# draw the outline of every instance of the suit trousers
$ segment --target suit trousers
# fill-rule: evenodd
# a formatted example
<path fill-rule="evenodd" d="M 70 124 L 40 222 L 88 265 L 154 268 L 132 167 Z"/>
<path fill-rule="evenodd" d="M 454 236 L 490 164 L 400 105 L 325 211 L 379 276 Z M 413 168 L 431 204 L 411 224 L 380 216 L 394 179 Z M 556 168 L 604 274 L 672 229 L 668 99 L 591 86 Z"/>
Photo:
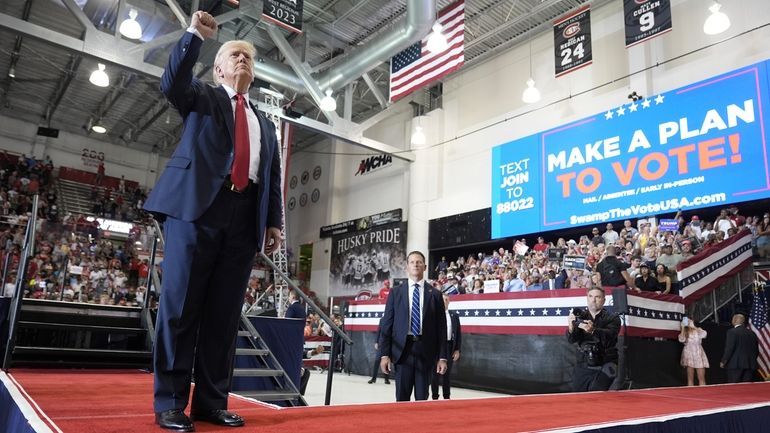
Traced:
<path fill-rule="evenodd" d="M 726 372 L 727 376 L 727 383 L 734 383 L 751 382 L 753 381 L 754 371 L 753 369 L 734 369 L 728 368 Z"/>
<path fill-rule="evenodd" d="M 252 187 L 249 192 L 242 194 L 222 189 L 202 216 L 192 223 L 167 216 L 164 227 L 166 241 L 164 254 L 162 290 L 159 304 L 154 355 L 154 412 L 185 408 L 188 402 L 193 369 L 195 373 L 195 388 L 192 404 L 192 411 L 226 409 L 228 392 L 231 388 L 232 371 L 236 337 L 244 295 L 257 250 L 257 189 Z"/>
<path fill-rule="evenodd" d="M 606 374 L 606 371 L 617 371 L 617 365 L 610 363 L 606 363 L 601 367 L 589 367 L 583 362 L 578 362 L 575 366 L 573 373 L 572 388 L 574 392 L 595 391 L 608 391 L 614 380 L 614 375 L 611 377 Z"/>
<path fill-rule="evenodd" d="M 452 353 L 451 347 L 452 347 L 453 342 L 448 340 L 447 345 L 448 348 L 447 367 L 445 374 L 443 375 L 436 373 L 435 369 L 432 371 L 431 390 L 432 399 L 437 400 L 439 397 L 439 385 L 442 387 L 442 395 L 445 400 L 450 399 L 451 383 L 451 372 L 453 364 Z"/>
<path fill-rule="evenodd" d="M 427 400 L 431 376 L 431 372 L 436 366 L 436 359 L 428 359 L 425 354 L 424 345 L 422 341 L 412 341 L 407 339 L 401 359 L 395 366 L 396 396 L 396 401 L 410 401 L 413 390 L 414 392 L 415 400 Z"/>

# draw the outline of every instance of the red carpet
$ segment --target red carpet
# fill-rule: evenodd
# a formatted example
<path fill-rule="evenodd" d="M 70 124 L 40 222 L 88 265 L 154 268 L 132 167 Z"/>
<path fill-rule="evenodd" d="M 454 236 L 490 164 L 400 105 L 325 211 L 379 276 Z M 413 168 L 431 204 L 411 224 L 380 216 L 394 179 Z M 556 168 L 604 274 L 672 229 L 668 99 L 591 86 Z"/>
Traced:
<path fill-rule="evenodd" d="M 770 383 L 719 385 L 700 388 L 674 388 L 581 394 L 558 394 L 471 400 L 463 400 L 278 409 L 232 397 L 229 408 L 246 418 L 247 427 L 236 429 L 219 427 L 204 423 L 196 423 L 196 431 L 237 433 L 268 432 L 292 433 L 297 432 L 391 432 L 406 433 L 415 431 L 494 432 L 525 432 L 593 426 L 601 424 L 671 416 L 686 416 L 701 411 L 722 411 L 736 406 L 752 404 L 770 405 Z M 140 372 L 127 371 L 13 370 L 10 375 L 44 420 L 49 417 L 52 430 L 67 433 L 144 433 L 165 431 L 155 426 L 152 408 L 152 375 Z"/>

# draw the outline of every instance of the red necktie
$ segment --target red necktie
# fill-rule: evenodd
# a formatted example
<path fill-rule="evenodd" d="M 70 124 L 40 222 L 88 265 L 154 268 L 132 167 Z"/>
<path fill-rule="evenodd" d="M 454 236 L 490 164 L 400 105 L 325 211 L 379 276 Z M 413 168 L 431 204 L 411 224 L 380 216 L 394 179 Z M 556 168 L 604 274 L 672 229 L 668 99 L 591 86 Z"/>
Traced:
<path fill-rule="evenodd" d="M 248 126 L 246 113 L 244 96 L 240 94 L 235 94 L 236 102 L 234 130 L 234 150 L 235 154 L 231 172 L 231 181 L 238 190 L 244 190 L 248 184 L 248 179 L 250 156 L 250 150 Z"/>

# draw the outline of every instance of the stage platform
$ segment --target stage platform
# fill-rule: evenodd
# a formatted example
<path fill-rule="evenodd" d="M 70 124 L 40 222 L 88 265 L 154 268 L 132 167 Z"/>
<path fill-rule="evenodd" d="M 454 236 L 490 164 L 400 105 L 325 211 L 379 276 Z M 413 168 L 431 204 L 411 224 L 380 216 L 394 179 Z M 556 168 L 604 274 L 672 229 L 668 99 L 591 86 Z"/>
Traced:
<path fill-rule="evenodd" d="M 400 432 L 572 432 L 591 431 L 614 432 L 763 432 L 770 430 L 770 383 L 754 383 L 575 394 L 571 393 L 500 397 L 486 399 L 344 405 L 324 407 L 279 408 L 235 396 L 231 396 L 230 407 L 248 421 L 245 428 L 234 429 L 197 422 L 195 431 L 241 433 L 264 432 Z M 0 372 L 0 432 L 125 433 L 163 432 L 153 422 L 152 403 L 152 375 L 140 371 L 90 370 L 28 370 L 16 369 L 7 374 Z"/>

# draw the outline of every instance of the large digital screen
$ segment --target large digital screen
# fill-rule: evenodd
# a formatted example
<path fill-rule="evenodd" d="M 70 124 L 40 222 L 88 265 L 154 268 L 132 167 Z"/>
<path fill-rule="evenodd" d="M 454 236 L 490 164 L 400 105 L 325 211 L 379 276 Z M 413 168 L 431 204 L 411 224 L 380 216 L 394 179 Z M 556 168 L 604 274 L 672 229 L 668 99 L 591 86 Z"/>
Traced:
<path fill-rule="evenodd" d="M 662 94 L 646 97 L 574 122 L 494 147 L 492 153 L 492 238 L 497 238 L 640 217 L 770 197 L 767 142 L 769 125 L 763 113 L 770 105 L 768 97 L 768 60 Z"/>

